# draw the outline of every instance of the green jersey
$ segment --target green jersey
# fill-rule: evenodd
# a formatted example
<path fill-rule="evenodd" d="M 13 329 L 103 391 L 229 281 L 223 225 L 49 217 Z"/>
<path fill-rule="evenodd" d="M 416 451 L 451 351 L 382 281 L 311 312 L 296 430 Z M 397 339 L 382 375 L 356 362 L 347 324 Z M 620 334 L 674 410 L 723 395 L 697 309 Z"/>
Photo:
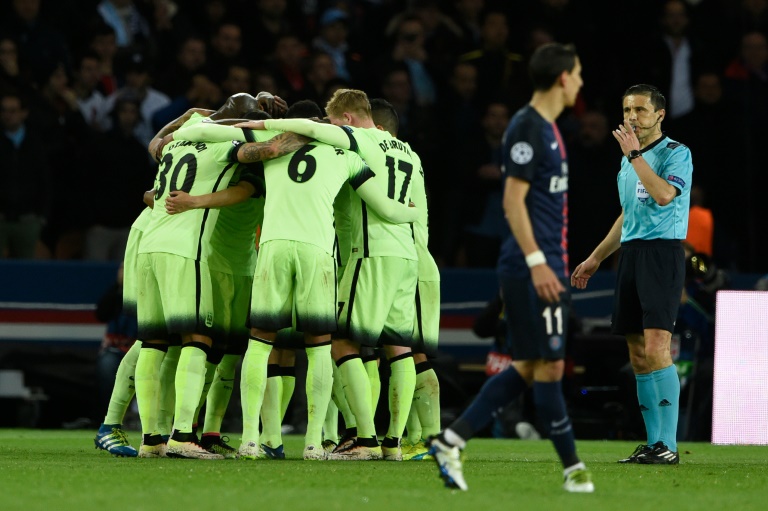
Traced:
<path fill-rule="evenodd" d="M 347 126 L 340 127 L 328 124 L 322 124 L 302 119 L 274 119 L 265 121 L 266 128 L 284 131 L 290 131 L 311 137 L 323 142 L 350 149 L 360 155 L 374 173 L 374 180 L 387 194 L 389 198 L 406 205 L 410 202 L 413 184 L 413 174 L 418 171 L 415 163 L 416 159 L 408 146 L 388 133 L 374 128 L 358 128 Z M 357 258 L 362 257 L 393 256 L 414 260 L 418 260 L 411 226 L 407 224 L 395 224 L 384 219 L 374 211 L 360 197 L 351 197 L 350 203 L 351 231 L 351 256 Z"/>
<path fill-rule="evenodd" d="M 334 202 L 334 223 L 336 235 L 336 246 L 335 255 L 337 266 L 340 268 L 346 265 L 351 252 L 351 220 L 349 215 L 350 203 L 352 191 L 349 184 L 345 184 L 338 194 Z"/>
<path fill-rule="evenodd" d="M 349 202 L 359 208 L 356 217 L 369 216 L 382 223 L 399 222 L 401 227 L 410 233 L 410 226 L 406 224 L 415 220 L 420 212 L 406 206 L 404 200 L 392 200 L 392 194 L 385 193 L 386 187 L 378 186 L 374 180 L 370 185 L 366 184 L 374 175 L 361 159 L 354 153 L 320 143 L 314 143 L 305 146 L 293 153 L 265 162 L 265 179 L 268 192 L 260 243 L 275 239 L 299 241 L 313 244 L 334 255 L 333 206 L 339 190 L 346 180 L 352 185 L 343 193 L 358 194 Z M 246 130 L 209 123 L 199 123 L 187 129 L 179 130 L 174 137 L 200 141 L 213 141 L 235 140 L 253 142 L 265 141 L 275 136 L 277 132 L 266 130 Z M 356 224 L 351 231 L 352 239 L 366 239 L 367 227 Z M 341 131 L 344 143 L 348 146 L 349 138 Z M 360 241 L 357 246 L 364 247 L 369 243 Z M 370 238 L 377 238 L 375 232 L 370 234 Z M 355 248 L 350 248 L 349 253 L 356 253 Z M 311 124 L 320 124 L 307 120 L 302 120 Z M 365 211 L 360 213 L 361 204 Z"/>
<path fill-rule="evenodd" d="M 335 236 L 333 203 L 341 188 L 348 180 L 355 189 L 373 176 L 357 154 L 317 142 L 313 142 L 290 154 L 265 162 L 265 177 L 267 193 L 260 244 L 277 239 L 297 241 L 313 244 L 330 254 L 334 254 Z"/>
<path fill-rule="evenodd" d="M 250 198 L 240 203 L 225 207 L 220 209 L 219 216 L 215 229 L 211 237 L 211 253 L 208 259 L 209 268 L 215 271 L 240 276 L 252 276 L 255 270 L 256 258 L 256 229 L 263 222 L 265 194 L 265 187 L 263 166 L 259 164 L 240 165 L 230 182 L 229 187 L 237 186 L 239 182 L 244 181 L 248 182 L 254 186 L 255 192 Z"/>
<path fill-rule="evenodd" d="M 419 218 L 413 224 L 415 243 L 416 249 L 418 256 L 418 263 L 419 281 L 440 281 L 440 274 L 437 265 L 428 248 L 429 237 L 428 228 L 428 208 L 425 184 L 424 171 L 420 159 L 416 153 L 411 150 L 410 152 L 414 157 L 416 165 L 413 174 L 413 187 L 411 199 L 415 206 L 420 212 Z M 407 143 L 405 145 L 410 148 Z"/>
<path fill-rule="evenodd" d="M 131 229 L 135 229 L 143 233 L 150 221 L 152 212 L 152 208 L 146 207 L 140 214 L 136 219 L 131 226 Z"/>
<path fill-rule="evenodd" d="M 165 146 L 155 181 L 155 189 L 154 206 L 151 219 L 144 232 L 139 247 L 139 253 L 168 253 L 200 261 L 206 261 L 210 253 L 210 242 L 219 214 L 219 209 L 197 209 L 176 215 L 169 215 L 165 209 L 165 200 L 172 191 L 181 190 L 193 195 L 212 193 L 227 187 L 238 163 L 232 160 L 234 146 L 231 142 L 211 143 L 199 143 L 183 140 L 177 140 Z M 202 118 L 193 116 L 184 126 L 199 123 Z"/>

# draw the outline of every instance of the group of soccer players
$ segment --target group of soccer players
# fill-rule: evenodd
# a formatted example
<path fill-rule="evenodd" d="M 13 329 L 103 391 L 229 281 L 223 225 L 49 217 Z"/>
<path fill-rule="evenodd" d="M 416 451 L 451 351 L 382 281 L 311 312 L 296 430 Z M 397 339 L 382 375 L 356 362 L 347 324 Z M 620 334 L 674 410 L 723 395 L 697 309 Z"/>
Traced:
<path fill-rule="evenodd" d="M 125 259 L 124 304 L 137 312 L 140 339 L 128 353 L 120 366 L 107 415 L 95 439 L 96 446 L 122 456 L 222 459 L 285 458 L 279 428 L 293 389 L 292 350 L 305 349 L 307 357 L 307 428 L 303 458 L 310 460 L 424 459 L 428 454 L 423 438 L 439 433 L 439 384 L 427 358 L 436 354 L 439 319 L 439 271 L 427 248 L 427 204 L 421 160 L 407 144 L 397 139 L 398 119 L 394 108 L 383 100 L 370 100 L 362 90 L 337 90 L 322 112 L 315 103 L 302 101 L 288 107 L 276 97 L 238 94 L 216 112 L 192 110 L 160 131 L 148 149 L 160 161 L 153 191 L 144 197 L 150 205 L 134 223 Z M 241 358 L 242 442 L 236 450 L 220 434 L 222 420 L 233 389 L 234 373 Z M 390 425 L 380 445 L 373 421 L 379 390 L 377 352 L 382 351 L 390 365 L 389 399 Z M 120 425 L 135 388 L 142 428 L 142 442 L 138 451 L 131 447 Z M 337 420 L 341 411 L 347 431 L 339 438 Z M 197 426 L 202 403 L 207 409 L 201 429 Z M 257 119 L 232 126 L 235 118 Z"/>

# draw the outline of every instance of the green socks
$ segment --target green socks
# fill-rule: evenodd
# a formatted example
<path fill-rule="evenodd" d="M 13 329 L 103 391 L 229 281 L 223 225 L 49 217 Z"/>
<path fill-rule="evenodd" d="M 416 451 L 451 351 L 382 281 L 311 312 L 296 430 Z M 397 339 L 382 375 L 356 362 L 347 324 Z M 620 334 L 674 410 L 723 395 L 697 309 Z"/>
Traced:
<path fill-rule="evenodd" d="M 173 429 L 181 433 L 191 433 L 194 420 L 204 385 L 206 372 L 206 351 L 196 346 L 188 344 L 182 347 L 178 362 L 175 379 L 176 401 Z"/>
<path fill-rule="evenodd" d="M 217 367 L 213 382 L 209 390 L 206 402 L 206 409 L 203 433 L 221 433 L 221 427 L 233 390 L 237 362 L 239 361 L 240 355 L 224 355 Z"/>
<path fill-rule="evenodd" d="M 261 443 L 275 449 L 282 444 L 281 428 L 282 424 L 282 392 L 283 383 L 280 374 L 280 368 L 278 364 L 268 364 L 267 369 L 267 377 L 263 401 L 260 413 L 262 426 L 261 437 Z"/>
<path fill-rule="evenodd" d="M 439 383 L 436 373 L 427 362 L 423 362 L 417 365 L 416 383 L 411 410 L 409 415 L 408 436 L 408 440 L 416 444 L 421 438 L 426 438 L 436 435 L 440 432 L 440 392 Z M 410 428 L 410 414 L 416 414 L 419 425 L 418 431 L 419 437 L 413 440 L 413 435 Z M 427 369 L 420 371 L 423 367 L 428 367 Z"/>
<path fill-rule="evenodd" d="M 409 353 L 405 356 L 394 357 L 390 362 L 390 367 L 391 373 L 389 387 L 389 396 L 390 422 L 388 431 L 386 436 L 393 439 L 402 437 L 411 406 L 415 388 L 416 378 L 415 368 L 412 355 Z"/>
<path fill-rule="evenodd" d="M 359 438 L 375 438 L 376 434 L 372 411 L 370 382 L 362 361 L 359 356 L 352 355 L 340 359 L 337 363 L 342 379 L 344 392 L 351 411 L 355 418 Z M 350 428 L 349 423 L 345 427 Z"/>
<path fill-rule="evenodd" d="M 136 341 L 125 355 L 121 361 L 118 368 L 106 415 L 104 420 L 104 424 L 122 424 L 127 409 L 135 393 L 135 371 L 142 343 L 140 341 Z"/>
<path fill-rule="evenodd" d="M 243 413 L 243 428 L 242 439 L 243 445 L 252 442 L 259 446 L 259 418 L 266 386 L 268 358 L 272 348 L 272 344 L 251 338 L 248 344 L 248 348 L 243 359 L 241 378 L 241 397 Z"/>
<path fill-rule="evenodd" d="M 205 366 L 206 370 L 204 374 L 204 382 L 200 398 L 196 409 L 193 416 L 193 425 L 198 425 L 200 412 L 205 403 L 212 384 L 215 377 L 217 365 L 206 360 Z"/>
<path fill-rule="evenodd" d="M 159 399 L 158 426 L 160 434 L 168 436 L 172 433 L 172 428 L 174 417 L 176 392 L 175 385 L 175 381 L 176 371 L 181 349 L 181 346 L 169 346 L 165 357 L 159 371 L 160 390 Z"/>
<path fill-rule="evenodd" d="M 151 435 L 158 434 L 158 424 L 160 384 L 159 375 L 162 362 L 166 354 L 164 345 L 157 349 L 150 347 L 144 342 L 137 359 L 135 374 L 135 389 L 143 435 Z"/>
<path fill-rule="evenodd" d="M 342 374 L 335 363 L 333 366 L 333 380 L 332 397 L 335 404 L 342 416 L 345 424 L 345 429 L 356 428 L 356 419 L 349 406 L 345 392 Z"/>
<path fill-rule="evenodd" d="M 372 415 L 375 416 L 380 394 L 381 386 L 380 376 L 379 372 L 378 361 L 374 359 L 364 362 L 364 366 L 368 376 L 371 388 L 371 393 Z"/>
<path fill-rule="evenodd" d="M 305 436 L 305 446 L 312 446 L 320 447 L 322 440 L 322 429 L 326 416 L 328 404 L 331 399 L 333 383 L 333 374 L 330 342 L 319 345 L 306 345 L 305 349 L 308 362 L 306 382 L 307 408 L 308 417 L 307 430 Z"/>
<path fill-rule="evenodd" d="M 296 379 L 295 374 L 295 366 L 286 366 L 284 367 L 280 366 L 280 377 L 282 381 L 281 412 L 281 421 L 284 419 L 293 394 L 294 392 Z"/>

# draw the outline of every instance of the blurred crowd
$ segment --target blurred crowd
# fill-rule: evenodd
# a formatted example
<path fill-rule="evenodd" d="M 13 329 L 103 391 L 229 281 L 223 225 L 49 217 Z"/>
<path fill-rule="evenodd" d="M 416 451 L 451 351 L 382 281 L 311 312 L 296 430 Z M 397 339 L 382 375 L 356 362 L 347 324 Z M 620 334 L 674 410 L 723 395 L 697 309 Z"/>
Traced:
<path fill-rule="evenodd" d="M 762 192 L 768 189 L 768 174 L 761 148 L 768 147 L 768 131 L 759 127 L 768 115 L 768 0 L 212 0 L 9 0 L 0 10 L 0 257 L 105 260 L 121 260 L 130 225 L 143 207 L 142 192 L 152 187 L 156 167 L 145 148 L 155 131 L 191 107 L 216 108 L 232 93 L 269 91 L 291 102 L 310 98 L 322 106 L 337 87 L 359 88 L 394 105 L 400 115 L 400 136 L 422 156 L 430 199 L 431 251 L 442 266 L 493 267 L 507 227 L 502 214 L 501 137 L 511 115 L 531 97 L 526 65 L 533 48 L 550 41 L 574 43 L 582 61 L 585 84 L 577 105 L 558 120 L 570 158 L 569 231 L 571 261 L 581 261 L 609 228 L 619 213 L 615 178 L 622 154 L 609 132 L 621 122 L 621 95 L 630 84 L 649 83 L 660 87 L 668 100 L 664 132 L 692 149 L 698 206 L 710 211 L 713 219 L 712 256 L 719 267 L 746 272 L 767 272 L 768 245 L 760 241 L 768 206 Z"/>

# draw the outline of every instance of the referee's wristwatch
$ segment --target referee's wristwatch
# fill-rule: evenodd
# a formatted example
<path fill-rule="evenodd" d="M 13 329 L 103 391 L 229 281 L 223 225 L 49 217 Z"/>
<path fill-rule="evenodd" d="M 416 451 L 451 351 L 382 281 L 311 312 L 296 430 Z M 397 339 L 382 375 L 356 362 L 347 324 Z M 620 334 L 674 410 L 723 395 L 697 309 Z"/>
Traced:
<path fill-rule="evenodd" d="M 642 154 L 640 150 L 632 150 L 627 154 L 628 161 L 632 161 L 632 160 L 641 156 Z"/>

